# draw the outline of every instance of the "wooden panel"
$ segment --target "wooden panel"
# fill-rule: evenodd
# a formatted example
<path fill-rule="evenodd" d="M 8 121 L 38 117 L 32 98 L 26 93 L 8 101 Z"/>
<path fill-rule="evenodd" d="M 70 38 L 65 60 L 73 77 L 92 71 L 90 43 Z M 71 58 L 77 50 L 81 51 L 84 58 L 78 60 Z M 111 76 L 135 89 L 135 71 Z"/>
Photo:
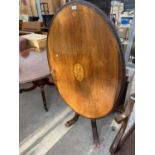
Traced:
<path fill-rule="evenodd" d="M 118 40 L 116 35 L 113 31 L 110 25 L 108 20 L 102 12 L 89 3 L 83 2 L 72 2 L 59 11 L 52 22 L 48 36 L 48 59 L 51 71 L 55 82 L 60 93 L 66 102 L 73 110 L 82 115 L 88 118 L 98 118 L 103 117 L 109 113 L 113 108 L 117 100 L 124 81 L 124 67 L 122 55 Z"/>

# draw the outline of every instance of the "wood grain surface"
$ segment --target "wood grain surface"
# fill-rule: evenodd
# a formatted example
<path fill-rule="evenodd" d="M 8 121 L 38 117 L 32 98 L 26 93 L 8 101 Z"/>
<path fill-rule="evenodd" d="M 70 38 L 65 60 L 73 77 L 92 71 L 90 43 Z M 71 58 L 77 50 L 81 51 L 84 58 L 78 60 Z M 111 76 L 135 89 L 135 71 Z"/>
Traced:
<path fill-rule="evenodd" d="M 58 89 L 60 93 L 68 105 L 76 112 L 85 117 L 94 119 L 98 118 L 103 117 L 109 113 L 113 108 L 118 98 L 122 85 L 124 77 L 124 67 L 122 55 L 118 40 L 116 35 L 107 21 L 107 18 L 96 8 L 88 3 L 84 2 L 79 2 L 75 1 L 70 3 L 64 7 L 57 13 L 52 22 L 48 36 L 48 59 L 53 78 Z"/>

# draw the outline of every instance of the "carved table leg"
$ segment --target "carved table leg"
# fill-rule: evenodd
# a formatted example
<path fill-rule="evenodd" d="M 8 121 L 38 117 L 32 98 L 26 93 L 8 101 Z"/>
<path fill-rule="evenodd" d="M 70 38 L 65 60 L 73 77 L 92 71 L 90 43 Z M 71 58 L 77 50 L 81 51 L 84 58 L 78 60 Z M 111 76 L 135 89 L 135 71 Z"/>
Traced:
<path fill-rule="evenodd" d="M 50 82 L 48 78 L 45 78 L 41 80 L 43 85 L 50 85 L 48 86 L 54 85 L 54 84 Z"/>
<path fill-rule="evenodd" d="M 65 126 L 68 127 L 76 123 L 76 122 L 79 118 L 79 114 L 75 113 L 74 117 L 70 120 L 65 123 Z"/>
<path fill-rule="evenodd" d="M 97 129 L 96 120 L 91 120 L 92 130 L 94 142 L 96 145 L 97 147 L 99 144 L 99 138 Z M 74 117 L 70 120 L 65 123 L 65 126 L 68 127 L 76 123 L 76 122 L 79 118 L 79 114 L 75 113 Z"/>
<path fill-rule="evenodd" d="M 54 84 L 50 82 L 48 78 L 42 78 L 44 79 L 37 80 L 32 82 L 33 86 L 32 84 L 32 87 L 25 89 L 20 89 L 20 93 L 33 90 L 34 89 L 38 87 L 40 87 L 41 91 L 41 93 L 43 101 L 44 108 L 47 112 L 48 110 L 46 102 L 46 99 L 44 90 L 44 86 L 47 85 L 51 85 L 49 86 L 53 85 L 54 85 Z"/>
<path fill-rule="evenodd" d="M 99 138 L 97 129 L 96 120 L 91 120 L 92 130 L 94 142 L 96 145 L 99 145 Z"/>
<path fill-rule="evenodd" d="M 46 79 L 45 77 L 44 82 L 46 85 L 50 85 L 50 86 L 55 84 L 53 83 L 51 83 L 47 77 Z"/>
<path fill-rule="evenodd" d="M 45 94 L 44 90 L 44 86 L 42 84 L 40 87 L 43 101 L 44 108 L 48 113 L 48 108 L 47 107 Z"/>
<path fill-rule="evenodd" d="M 38 86 L 34 83 L 32 83 L 32 86 L 30 88 L 20 89 L 20 93 L 30 91 L 36 88 Z"/>

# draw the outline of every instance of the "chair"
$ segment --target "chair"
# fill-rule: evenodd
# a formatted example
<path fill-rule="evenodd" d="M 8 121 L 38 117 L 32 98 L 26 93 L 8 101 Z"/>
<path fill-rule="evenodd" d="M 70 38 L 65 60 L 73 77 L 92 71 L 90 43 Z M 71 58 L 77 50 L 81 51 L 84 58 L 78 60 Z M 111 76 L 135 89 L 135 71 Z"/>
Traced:
<path fill-rule="evenodd" d="M 134 99 L 135 95 L 133 94 L 132 94 L 127 102 L 125 110 L 125 112 L 116 116 L 115 119 L 116 122 L 120 124 L 121 122 L 122 124 L 120 128 L 110 147 L 110 151 L 111 155 L 135 155 L 135 123 L 133 124 L 126 134 L 124 134 L 128 123 L 128 120 L 132 111 L 134 104 Z"/>

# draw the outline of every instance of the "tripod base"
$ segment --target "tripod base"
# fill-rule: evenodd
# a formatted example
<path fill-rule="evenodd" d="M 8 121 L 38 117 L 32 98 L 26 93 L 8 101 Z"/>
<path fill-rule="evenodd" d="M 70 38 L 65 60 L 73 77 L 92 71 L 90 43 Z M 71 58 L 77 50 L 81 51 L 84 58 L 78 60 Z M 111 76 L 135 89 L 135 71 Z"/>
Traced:
<path fill-rule="evenodd" d="M 100 142 L 99 143 L 99 138 L 97 129 L 96 120 L 91 120 L 92 131 L 94 142 L 96 145 L 97 146 L 99 146 Z M 76 123 L 79 118 L 79 114 L 75 113 L 74 117 L 65 123 L 66 128 L 67 127 L 71 127 L 70 126 Z"/>

